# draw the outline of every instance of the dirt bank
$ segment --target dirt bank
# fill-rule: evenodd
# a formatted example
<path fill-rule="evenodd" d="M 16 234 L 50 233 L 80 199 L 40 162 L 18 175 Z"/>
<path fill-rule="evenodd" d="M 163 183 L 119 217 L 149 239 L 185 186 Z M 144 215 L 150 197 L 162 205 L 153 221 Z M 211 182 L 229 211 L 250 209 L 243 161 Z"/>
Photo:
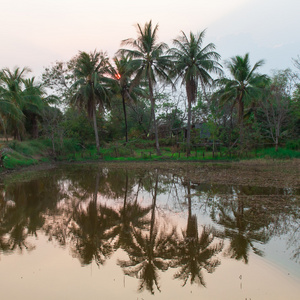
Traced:
<path fill-rule="evenodd" d="M 278 161 L 268 160 L 248 160 L 236 162 L 222 162 L 218 163 L 212 162 L 129 162 L 101 162 L 71 163 L 76 165 L 87 164 L 91 164 L 99 166 L 104 166 L 112 168 L 143 169 L 159 169 L 163 172 L 170 172 L 175 175 L 179 175 L 189 179 L 195 183 L 213 183 L 237 185 L 246 185 L 268 187 L 276 187 L 280 188 L 287 187 L 300 189 L 300 159 L 295 159 L 291 160 Z M 61 165 L 65 165 L 67 163 L 59 164 L 53 163 L 34 166 L 11 172 L 2 172 L 0 175 L 0 181 L 9 176 L 20 173 L 51 169 Z"/>

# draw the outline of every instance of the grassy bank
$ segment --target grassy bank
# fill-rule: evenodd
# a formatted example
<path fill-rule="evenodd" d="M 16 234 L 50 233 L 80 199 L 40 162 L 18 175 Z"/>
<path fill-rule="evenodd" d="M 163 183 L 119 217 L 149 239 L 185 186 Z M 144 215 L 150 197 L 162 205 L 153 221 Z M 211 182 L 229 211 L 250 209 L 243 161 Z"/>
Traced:
<path fill-rule="evenodd" d="M 186 156 L 184 145 L 176 147 L 172 146 L 161 146 L 162 156 L 157 155 L 152 141 L 148 141 L 138 140 L 125 144 L 121 142 L 110 143 L 102 146 L 99 155 L 93 145 L 82 145 L 73 140 L 66 140 L 56 143 L 54 148 L 50 140 L 42 139 L 35 140 L 19 142 L 17 141 L 1 142 L 0 146 L 0 150 L 2 154 L 2 159 L 0 167 L 0 171 L 16 169 L 22 167 L 57 161 L 66 162 L 78 161 L 149 161 L 212 161 L 235 160 L 242 158 L 234 152 L 230 153 L 230 157 L 226 152 L 226 148 L 214 153 L 209 148 L 194 148 L 190 157 Z M 300 151 L 295 149 L 281 148 L 276 152 L 274 148 L 269 148 L 245 153 L 244 159 L 262 158 L 267 159 L 283 159 L 300 158 Z"/>

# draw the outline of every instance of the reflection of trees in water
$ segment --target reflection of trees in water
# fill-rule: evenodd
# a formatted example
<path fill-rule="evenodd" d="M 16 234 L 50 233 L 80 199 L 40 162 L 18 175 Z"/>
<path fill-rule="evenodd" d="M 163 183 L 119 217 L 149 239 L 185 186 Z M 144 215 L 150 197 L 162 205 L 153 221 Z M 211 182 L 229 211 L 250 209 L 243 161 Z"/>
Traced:
<path fill-rule="evenodd" d="M 174 227 L 168 234 L 166 231 L 159 230 L 155 220 L 156 212 L 155 214 L 158 186 L 158 172 L 156 176 L 152 203 L 150 228 L 148 233 L 140 229 L 134 229 L 132 242 L 125 247 L 125 251 L 128 253 L 129 259 L 128 261 L 119 261 L 118 263 L 123 269 L 125 274 L 130 276 L 140 278 L 140 284 L 139 291 L 146 289 L 153 294 L 155 286 L 160 291 L 158 280 L 159 279 L 158 272 L 159 270 L 166 271 L 170 264 L 170 259 L 172 259 L 174 254 L 174 235 L 175 231 Z"/>
<path fill-rule="evenodd" d="M 115 238 L 115 247 L 116 249 L 120 248 L 125 249 L 132 244 L 133 235 L 136 230 L 146 229 L 147 225 L 149 225 L 149 220 L 144 217 L 150 212 L 151 207 L 147 207 L 143 208 L 138 202 L 138 195 L 141 183 L 141 180 L 139 180 L 137 191 L 135 196 L 135 200 L 133 203 L 129 202 L 131 198 L 129 192 L 129 182 L 128 173 L 126 170 L 125 175 L 125 182 L 124 197 L 123 206 L 119 210 L 115 210 L 115 225 L 112 230 L 112 234 Z"/>
<path fill-rule="evenodd" d="M 202 231 L 199 236 L 198 230 L 197 217 L 192 214 L 192 206 L 190 181 L 185 184 L 187 187 L 188 209 L 188 217 L 186 230 L 182 232 L 182 238 L 177 240 L 176 255 L 173 261 L 173 267 L 179 267 L 179 271 L 173 277 L 183 280 L 185 285 L 190 277 L 191 284 L 196 283 L 205 286 L 205 282 L 203 276 L 203 269 L 210 273 L 214 272 L 216 268 L 220 263 L 219 259 L 215 257 L 223 248 L 223 243 L 214 241 L 214 235 L 212 230 L 206 227 L 202 227 Z"/>
<path fill-rule="evenodd" d="M 270 237 L 267 228 L 271 220 L 266 215 L 264 210 L 260 210 L 255 206 L 246 206 L 243 195 L 238 194 L 236 199 L 222 197 L 218 203 L 218 209 L 215 209 L 211 218 L 224 228 L 222 233 L 220 235 L 221 237 L 229 239 L 229 247 L 225 250 L 225 255 L 238 260 L 242 260 L 248 264 L 250 248 L 258 255 L 263 255 L 263 252 L 253 245 L 256 243 L 266 243 Z M 261 222 L 257 223 L 255 219 L 259 216 Z"/>
<path fill-rule="evenodd" d="M 1 193 L 3 198 L 1 208 L 0 232 L 1 248 L 3 252 L 11 252 L 17 249 L 22 252 L 25 248 L 28 251 L 34 249 L 34 245 L 33 245 L 27 241 L 29 236 L 37 236 L 37 231 L 42 228 L 45 221 L 44 215 L 46 211 L 53 209 L 60 198 L 61 191 L 54 178 L 50 179 L 41 178 L 38 180 L 33 180 L 29 182 L 14 183 L 14 184 L 5 186 L 5 193 Z M 47 180 L 47 184 L 45 184 L 45 180 Z"/>
<path fill-rule="evenodd" d="M 105 261 L 113 252 L 113 248 L 109 240 L 111 236 L 108 234 L 108 230 L 112 225 L 112 215 L 114 215 L 114 211 L 105 206 L 97 205 L 97 199 L 99 187 L 99 180 L 100 176 L 97 172 L 96 177 L 95 189 L 92 201 L 90 201 L 86 209 L 80 207 L 74 211 L 72 225 L 70 229 L 71 243 L 72 254 L 79 259 L 82 265 L 90 264 L 94 260 L 98 265 L 102 265 Z"/>
<path fill-rule="evenodd" d="M 263 200 L 266 202 L 265 206 L 269 207 L 268 212 L 273 216 L 272 221 L 269 227 L 270 235 L 273 236 L 279 236 L 277 237 L 285 236 L 286 240 L 286 246 L 291 252 L 291 256 L 290 258 L 296 262 L 300 262 L 300 195 L 275 195 L 267 200 L 269 201 Z M 274 203 L 274 205 L 270 205 L 269 203 Z"/>
<path fill-rule="evenodd" d="M 220 237 L 229 239 L 230 244 L 226 251 L 227 255 L 238 260 L 242 260 L 248 264 L 249 254 L 251 250 L 258 255 L 263 255 L 263 252 L 256 247 L 254 243 L 264 244 L 268 242 L 272 236 L 278 236 L 286 234 L 290 236 L 289 240 L 293 239 L 292 237 L 299 227 L 299 210 L 297 205 L 294 200 L 298 198 L 291 192 L 288 193 L 285 189 L 277 189 L 259 188 L 243 186 L 241 187 L 231 187 L 231 191 L 221 195 L 217 193 L 214 197 L 211 213 L 211 217 L 215 222 L 223 227 Z M 271 192 L 278 193 L 273 195 Z M 294 245 L 297 252 L 297 246 Z"/>
<path fill-rule="evenodd" d="M 113 170 L 97 167 L 81 171 L 76 167 L 68 172 L 25 183 L 16 183 L 5 188 L 5 193 L 0 191 L 0 252 L 31 250 L 34 246 L 28 243 L 28 237 L 39 234 L 39 230 L 43 230 L 50 240 L 56 240 L 62 245 L 70 247 L 73 255 L 78 258 L 82 265 L 87 265 L 94 261 L 99 265 L 103 264 L 116 249 L 122 248 L 128 255 L 128 260 L 118 261 L 125 273 L 140 280 L 139 289 L 151 291 L 160 290 L 159 274 L 169 268 L 176 268 L 175 278 L 182 280 L 184 286 L 187 282 L 205 285 L 205 272 L 214 272 L 220 261 L 217 257 L 223 246 L 219 239 L 229 239 L 229 244 L 224 253 L 228 256 L 248 263 L 250 250 L 260 255 L 261 251 L 256 248 L 256 243 L 266 243 L 272 235 L 290 234 L 289 241 L 294 250 L 294 260 L 299 259 L 299 202 L 292 203 L 293 195 L 285 195 L 277 198 L 261 194 L 252 187 L 250 191 L 245 187 L 225 187 L 203 184 L 198 186 L 193 185 L 182 177 L 158 170 Z M 173 228 L 170 222 L 166 225 L 161 213 L 161 208 L 158 195 L 163 195 L 161 199 L 170 197 L 167 203 L 168 210 L 178 212 L 187 206 L 188 210 L 187 227 L 179 234 L 180 228 Z M 212 220 L 219 225 L 218 233 L 209 227 L 199 227 L 197 217 L 193 212 L 196 207 L 202 210 L 211 211 Z M 140 191 L 152 194 L 152 205 L 142 206 L 140 202 Z M 183 202 L 185 196 L 187 201 Z"/>

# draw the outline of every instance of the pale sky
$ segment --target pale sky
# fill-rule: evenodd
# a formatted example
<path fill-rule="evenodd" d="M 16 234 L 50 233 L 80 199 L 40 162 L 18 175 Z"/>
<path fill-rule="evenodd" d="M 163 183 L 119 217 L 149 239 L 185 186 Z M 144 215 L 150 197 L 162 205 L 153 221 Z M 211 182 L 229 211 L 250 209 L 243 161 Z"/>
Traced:
<path fill-rule="evenodd" d="M 172 40 L 178 36 L 181 30 L 187 33 L 190 31 L 197 32 L 207 29 L 204 45 L 211 42 L 215 43 L 217 52 L 222 56 L 222 60 L 249 52 L 252 64 L 261 59 L 265 59 L 266 65 L 260 70 L 269 74 L 274 69 L 293 68 L 292 58 L 296 58 L 300 53 L 300 0 L 154 0 L 150 1 L 92 0 L 0 0 L 0 68 L 17 66 L 22 67 L 27 66 L 33 69 L 31 75 L 39 76 L 45 67 L 58 60 L 68 60 L 81 51 L 91 52 L 95 49 L 106 51 L 111 58 L 119 48 L 122 40 L 128 38 L 136 38 L 136 23 L 143 25 L 151 19 L 154 25 L 159 23 L 159 41 L 163 41 L 172 47 Z"/>

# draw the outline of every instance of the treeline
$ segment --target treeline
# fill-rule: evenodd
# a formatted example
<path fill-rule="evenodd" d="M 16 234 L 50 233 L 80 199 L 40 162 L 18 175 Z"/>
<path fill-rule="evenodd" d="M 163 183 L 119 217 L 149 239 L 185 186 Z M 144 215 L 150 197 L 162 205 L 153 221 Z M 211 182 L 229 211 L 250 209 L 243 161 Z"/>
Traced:
<path fill-rule="evenodd" d="M 56 141 L 71 138 L 75 140 L 82 146 L 95 142 L 98 154 L 102 144 L 122 139 L 125 143 L 132 139 L 151 139 L 155 141 L 156 154 L 161 155 L 160 142 L 184 145 L 188 157 L 192 146 L 206 144 L 215 149 L 222 146 L 229 152 L 234 150 L 241 155 L 258 147 L 275 146 L 277 151 L 279 145 L 289 142 L 295 149 L 299 148 L 300 124 L 300 79 L 299 74 L 288 69 L 275 72 L 270 76 L 259 73 L 259 69 L 264 63 L 263 59 L 251 65 L 249 54 L 233 56 L 221 66 L 221 57 L 213 43 L 204 44 L 205 31 L 195 34 L 182 32 L 178 38 L 173 40 L 173 48 L 158 41 L 158 25 L 154 26 L 151 21 L 143 26 L 137 25 L 137 38 L 122 41 L 121 48 L 112 60 L 104 52 L 96 51 L 88 53 L 81 52 L 67 62 L 56 62 L 44 70 L 41 83 L 32 78 L 27 78 L 28 68 L 5 69 L 0 70 L 0 134 L 6 139 L 12 137 L 17 140 L 34 139 L 42 136 L 51 139 L 54 153 Z M 294 59 L 295 67 L 300 71 L 300 57 Z"/>

